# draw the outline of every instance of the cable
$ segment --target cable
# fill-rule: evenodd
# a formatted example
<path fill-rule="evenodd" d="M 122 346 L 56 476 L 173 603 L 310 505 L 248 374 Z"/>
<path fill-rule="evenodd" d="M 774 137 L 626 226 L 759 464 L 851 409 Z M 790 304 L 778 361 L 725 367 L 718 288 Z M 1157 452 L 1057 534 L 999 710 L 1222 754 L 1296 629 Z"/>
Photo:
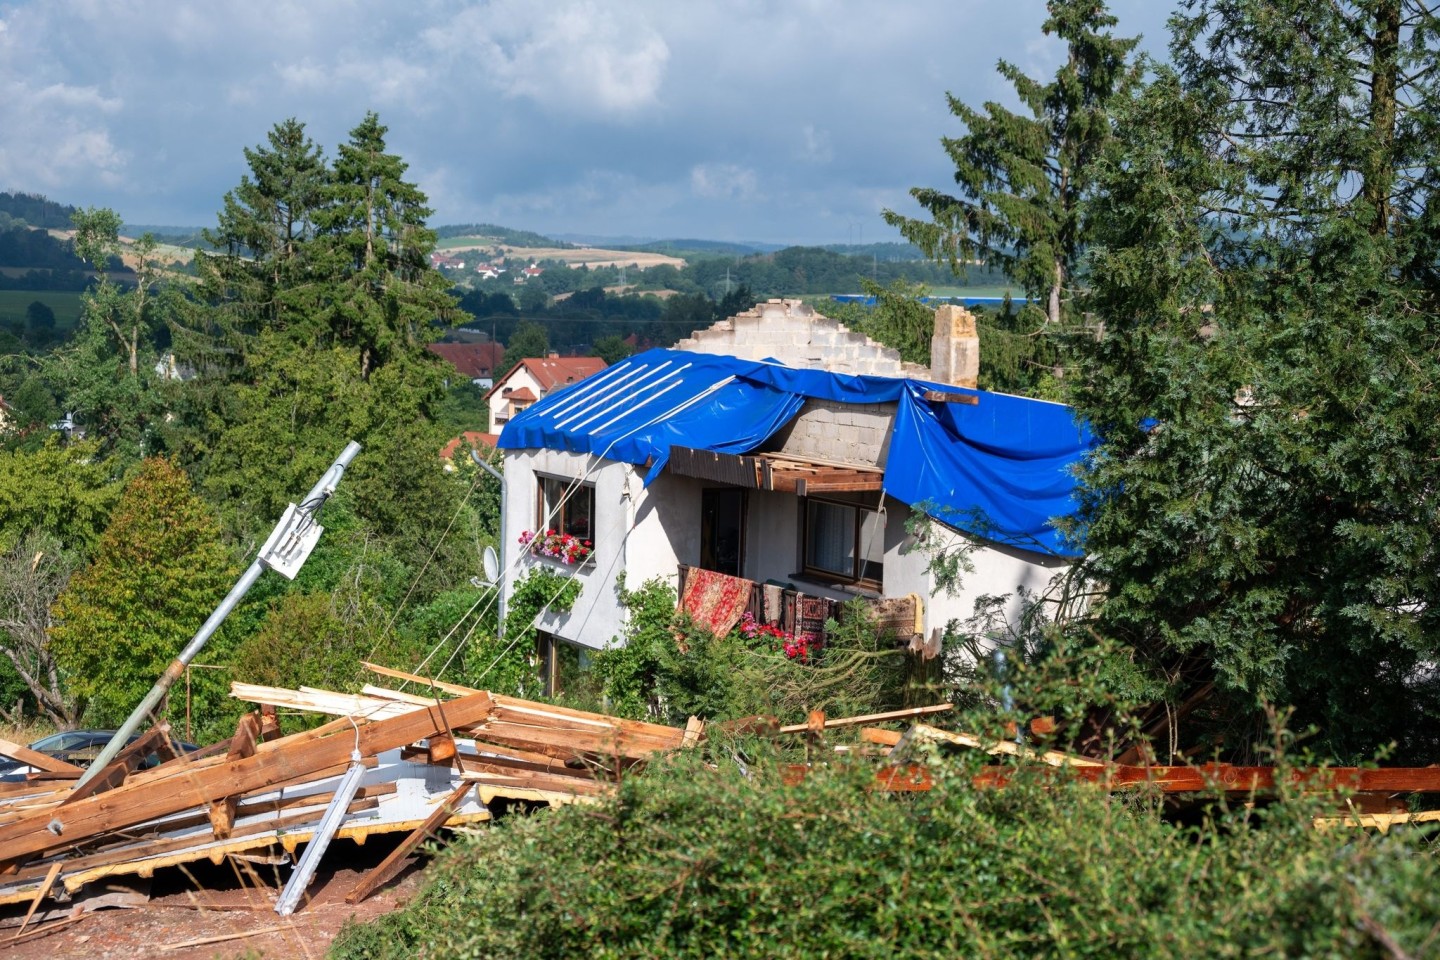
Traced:
<path fill-rule="evenodd" d="M 403 598 L 394 611 L 381 636 L 388 635 L 416 587 L 446 539 L 454 523 L 467 505 L 469 498 L 477 487 L 482 473 L 477 470 L 469 489 L 461 500 L 446 527 L 436 542 L 425 562 L 417 573 Z M 366 660 L 372 659 L 380 641 L 377 637 Z"/>

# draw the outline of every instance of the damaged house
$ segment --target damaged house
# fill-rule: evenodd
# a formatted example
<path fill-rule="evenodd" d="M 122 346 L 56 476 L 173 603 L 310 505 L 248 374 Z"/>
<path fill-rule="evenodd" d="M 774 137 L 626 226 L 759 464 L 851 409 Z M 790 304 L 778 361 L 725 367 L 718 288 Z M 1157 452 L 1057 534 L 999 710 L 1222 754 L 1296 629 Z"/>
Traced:
<path fill-rule="evenodd" d="M 930 370 L 900 361 L 898 354 L 794 301 L 769 301 L 677 344 L 632 356 L 520 412 L 507 424 L 498 444 L 505 458 L 503 601 L 532 564 L 579 579 L 583 589 L 570 611 L 542 613 L 540 650 L 553 684 L 557 669 L 622 636 L 625 614 L 618 587 L 661 577 L 675 585 L 687 611 L 720 633 L 747 613 L 795 634 L 820 632 L 844 601 L 861 596 L 897 635 L 934 648 L 947 622 L 971 617 L 977 597 L 1009 595 L 1013 615 L 1019 590 L 1040 596 L 1077 553 L 1053 523 L 1075 511 L 1073 469 L 1091 442 L 1065 405 L 975 390 L 979 350 L 973 317 L 960 307 L 938 309 Z M 944 589 L 930 565 L 937 551 L 967 550 L 972 569 L 956 589 Z M 908 524 L 916 510 L 929 515 L 930 523 Z"/>

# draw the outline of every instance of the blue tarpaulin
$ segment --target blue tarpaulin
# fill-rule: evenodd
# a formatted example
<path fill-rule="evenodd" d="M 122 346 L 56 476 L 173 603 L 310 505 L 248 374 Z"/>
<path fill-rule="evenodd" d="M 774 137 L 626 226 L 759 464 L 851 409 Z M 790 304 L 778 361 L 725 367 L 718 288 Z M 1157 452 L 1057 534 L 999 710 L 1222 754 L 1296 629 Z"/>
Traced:
<path fill-rule="evenodd" d="M 582 453 L 639 465 L 648 464 L 647 485 L 664 469 L 672 445 L 735 454 L 754 452 L 798 413 L 807 398 L 849 403 L 897 403 L 897 408 L 883 483 L 886 493 L 955 527 L 1035 552 L 1073 556 L 1081 552 L 1055 529 L 1053 521 L 1076 512 L 1074 468 L 1094 444 L 1090 434 L 1064 405 L 907 379 L 845 375 L 717 355 L 653 349 L 627 359 L 517 414 L 504 428 L 498 444 L 503 449 L 547 448 Z M 976 405 L 923 399 L 928 389 L 976 395 Z"/>

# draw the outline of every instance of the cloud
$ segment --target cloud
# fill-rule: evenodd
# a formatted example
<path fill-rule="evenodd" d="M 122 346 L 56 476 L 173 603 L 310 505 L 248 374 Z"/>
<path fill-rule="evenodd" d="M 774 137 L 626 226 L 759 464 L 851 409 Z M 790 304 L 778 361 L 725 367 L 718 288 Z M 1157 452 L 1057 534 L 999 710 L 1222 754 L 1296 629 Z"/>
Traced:
<path fill-rule="evenodd" d="M 274 123 L 296 116 L 330 156 L 369 109 L 390 128 L 389 142 L 431 197 L 437 224 L 482 220 L 544 231 L 808 241 L 841 240 L 864 221 L 866 238 L 881 237 L 880 207 L 910 208 L 909 187 L 949 185 L 954 171 L 938 141 L 961 131 L 943 100 L 947 90 L 969 103 L 1006 96 L 993 68 L 999 56 L 1024 64 L 1058 63 L 1058 47 L 1038 33 L 1044 4 L 956 0 L 571 0 L 270 0 L 197 4 L 190 0 L 0 0 L 0 189 L 40 189 L 62 202 L 111 205 L 133 223 L 210 224 L 223 196 L 245 172 L 244 149 L 262 143 Z M 1171 0 L 1111 0 L 1123 33 L 1148 32 L 1156 50 Z"/>
<path fill-rule="evenodd" d="M 707 163 L 694 166 L 690 173 L 690 183 L 692 192 L 699 197 L 711 199 L 717 198 L 748 201 L 756 198 L 758 176 L 754 170 L 727 163 Z"/>
<path fill-rule="evenodd" d="M 492 89 L 507 97 L 529 100 L 548 109 L 575 114 L 596 111 L 622 117 L 656 103 L 670 56 L 668 44 L 642 13 L 623 7 L 586 1 L 560 4 L 496 3 L 465 9 L 446 25 L 424 30 L 424 43 L 457 65 L 463 61 Z"/>

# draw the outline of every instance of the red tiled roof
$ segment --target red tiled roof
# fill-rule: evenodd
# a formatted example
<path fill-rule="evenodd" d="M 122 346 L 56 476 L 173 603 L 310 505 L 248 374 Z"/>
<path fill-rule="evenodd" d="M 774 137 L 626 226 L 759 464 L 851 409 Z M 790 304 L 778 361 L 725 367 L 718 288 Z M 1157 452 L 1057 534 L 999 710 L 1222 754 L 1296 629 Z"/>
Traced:
<path fill-rule="evenodd" d="M 537 398 L 535 394 L 527 387 L 523 387 L 518 389 L 507 388 L 502 391 L 502 396 L 511 401 L 528 402 L 534 402 Z"/>
<path fill-rule="evenodd" d="M 497 343 L 433 343 L 428 345 L 429 350 L 452 364 L 462 375 L 473 378 L 493 377 L 503 357 L 504 347 Z"/>
<path fill-rule="evenodd" d="M 553 389 L 575 383 L 603 370 L 607 364 L 600 357 L 549 357 L 547 358 L 526 358 L 521 362 L 539 384 L 543 393 L 548 393 Z"/>
<path fill-rule="evenodd" d="M 498 443 L 499 435 L 475 431 L 465 431 L 462 435 L 451 440 L 442 449 L 440 455 L 442 459 L 452 459 L 464 444 L 479 448 L 488 447 L 492 448 Z"/>

